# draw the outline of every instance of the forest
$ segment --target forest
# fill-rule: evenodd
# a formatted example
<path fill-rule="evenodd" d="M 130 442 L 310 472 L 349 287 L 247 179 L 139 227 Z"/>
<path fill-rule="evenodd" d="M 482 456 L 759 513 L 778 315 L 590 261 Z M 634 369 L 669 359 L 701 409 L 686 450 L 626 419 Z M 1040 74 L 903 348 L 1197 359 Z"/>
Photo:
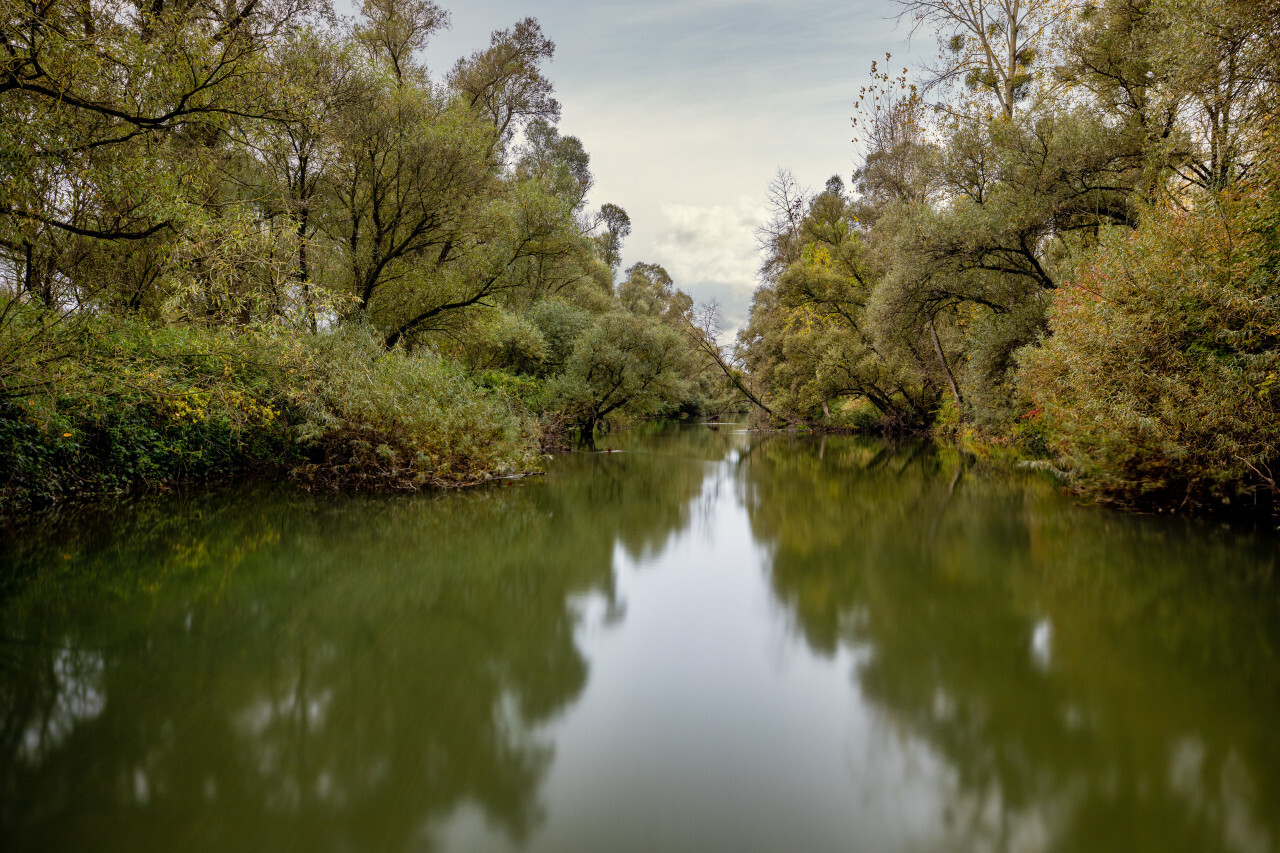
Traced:
<path fill-rule="evenodd" d="M 273 472 L 307 487 L 397 489 L 464 485 L 538 470 L 544 453 L 579 435 L 654 417 L 691 417 L 753 407 L 761 426 L 940 437 L 979 457 L 1019 460 L 1096 499 L 1184 512 L 1275 506 L 1280 465 L 1280 158 L 1274 129 L 1280 70 L 1280 3 L 1275 0 L 894 0 L 917 42 L 937 43 L 933 59 L 898 73 L 888 53 L 853 104 L 857 169 L 811 192 L 782 169 L 769 187 L 760 276 L 747 326 L 726 346 L 713 307 L 697 307 L 659 264 L 620 266 L 631 219 L 616 203 L 590 207 L 591 159 L 580 140 L 559 130 L 560 106 L 546 68 L 556 47 L 533 17 L 493 32 L 488 47 L 430 70 L 428 43 L 450 20 L 433 0 L 364 0 L 356 18 L 339 18 L 324 0 L 3 0 L 0 109 L 0 507 Z"/>
<path fill-rule="evenodd" d="M 855 431 L 929 432 L 956 440 L 976 455 L 997 456 L 1053 472 L 1083 495 L 1144 508 L 1193 512 L 1275 507 L 1280 466 L 1280 164 L 1275 133 L 1280 62 L 1280 4 L 1270 0 L 1102 0 L 1078 4 L 1049 0 L 897 0 L 897 10 L 916 38 L 937 42 L 933 58 L 914 70 L 876 62 L 856 105 L 853 125 L 860 156 L 850 187 L 837 175 L 813 193 L 782 169 L 769 187 L 770 219 L 760 233 L 764 254 L 749 324 L 739 335 L 736 354 L 745 375 L 776 421 Z"/>
<path fill-rule="evenodd" d="M 580 141 L 558 130 L 560 107 L 545 69 L 556 47 L 532 17 L 493 32 L 489 46 L 434 72 L 423 63 L 430 37 L 449 24 L 449 13 L 429 0 L 366 0 L 354 20 L 336 17 L 327 0 L 4 0 L 0 88 L 0 498 L 10 506 L 262 472 L 284 473 L 305 486 L 392 489 L 461 485 L 537 470 L 543 450 L 562 444 L 569 431 L 642 418 L 714 411 L 731 399 L 694 334 L 692 301 L 660 266 L 641 263 L 619 273 L 621 245 L 631 228 L 627 212 L 613 203 L 589 210 L 590 160 Z"/>

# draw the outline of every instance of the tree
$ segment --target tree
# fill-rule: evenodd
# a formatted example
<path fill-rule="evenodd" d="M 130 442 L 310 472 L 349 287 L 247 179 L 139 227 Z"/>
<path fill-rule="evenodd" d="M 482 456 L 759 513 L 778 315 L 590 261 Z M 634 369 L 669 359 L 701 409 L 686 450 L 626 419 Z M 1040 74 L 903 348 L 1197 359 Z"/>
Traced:
<path fill-rule="evenodd" d="M 630 235 L 632 228 L 630 217 L 622 207 L 606 202 L 601 208 L 598 219 L 598 224 L 604 224 L 604 231 L 596 238 L 604 261 L 615 275 L 621 261 L 622 242 Z"/>
<path fill-rule="evenodd" d="M 936 146 L 928 140 L 926 124 L 926 107 L 918 88 L 908 82 L 906 68 L 896 79 L 873 63 L 870 70 L 872 83 L 861 88 L 855 107 L 857 115 L 852 119 L 856 142 L 863 151 L 863 164 L 853 173 L 853 188 L 858 196 L 856 218 L 864 228 L 869 227 L 892 204 L 925 204 L 934 188 L 936 169 Z M 886 53 L 886 63 L 892 58 Z"/>
<path fill-rule="evenodd" d="M 231 124 L 279 116 L 266 71 L 276 37 L 324 14 L 328 5 L 316 0 L 255 0 L 221 3 L 110 2 L 89 4 L 67 0 L 16 0 L 7 4 L 0 25 L 0 168 L 0 258 L 16 272 L 17 286 L 8 297 L 40 306 L 49 314 L 45 333 L 65 337 L 88 312 L 123 311 L 158 315 L 179 280 L 185 287 L 202 280 L 256 239 L 236 230 L 246 219 L 237 211 L 219 210 L 218 171 L 225 164 Z M 209 239 L 219 217 L 229 221 L 220 238 Z M 258 242 L 258 250 L 274 250 L 273 236 Z M 179 264 L 187 265 L 182 277 L 173 274 Z"/>
<path fill-rule="evenodd" d="M 688 378 L 692 372 L 688 341 L 676 328 L 655 318 L 636 314 L 626 310 L 617 310 L 600 316 L 578 341 L 556 392 L 566 400 L 570 418 L 583 430 L 592 431 L 606 424 L 609 417 L 620 410 L 641 417 L 651 415 L 677 403 L 688 393 Z"/>
<path fill-rule="evenodd" d="M 588 251 L 567 203 L 532 184 L 520 184 L 503 190 L 472 211 L 471 229 L 456 233 L 451 251 L 458 253 L 441 261 L 439 254 L 427 262 L 406 267 L 402 275 L 386 283 L 379 303 L 372 306 L 370 317 L 386 334 L 387 347 L 429 332 L 444 332 L 456 327 L 468 309 L 495 306 L 498 299 L 528 287 L 535 272 L 530 268 L 548 262 L 580 258 Z"/>
<path fill-rule="evenodd" d="M 172 218 L 155 194 L 172 195 L 173 188 L 156 179 L 160 158 L 170 155 L 178 137 L 195 142 L 209 139 L 229 116 L 268 116 L 273 110 L 264 95 L 260 61 L 269 53 L 271 36 L 316 11 L 312 0 L 250 0 L 243 4 L 134 5 L 120 0 L 93 7 L 65 0 L 23 0 L 11 4 L 0 30 L 6 56 L 0 64 L 0 96 L 6 119 L 0 123 L 0 145 L 6 153 L 0 211 L 9 232 L 6 243 L 22 240 L 14 232 L 29 224 L 91 239 L 142 240 L 172 226 Z M 187 146 L 184 159 L 191 162 L 194 151 Z"/>
<path fill-rule="evenodd" d="M 403 82 L 408 75 L 421 74 L 424 68 L 414 61 L 414 53 L 424 48 L 432 35 L 449 24 L 449 14 L 430 0 L 363 0 L 361 8 L 363 19 L 354 26 L 353 35 L 373 56 L 387 60 L 397 80 Z"/>
<path fill-rule="evenodd" d="M 1000 111 L 1008 118 L 1014 115 L 1016 105 L 1029 94 L 1035 81 L 1034 66 L 1043 59 L 1052 29 L 1063 20 L 1068 6 L 1060 0 L 896 0 L 902 16 L 911 16 L 915 28 L 930 27 L 936 32 L 941 50 L 939 63 L 928 70 L 930 77 L 926 88 L 945 87 L 960 81 L 970 91 L 984 92 L 993 97 Z"/>
<path fill-rule="evenodd" d="M 791 171 L 780 167 L 766 189 L 766 199 L 770 217 L 755 232 L 757 243 L 764 256 L 758 273 L 764 281 L 769 281 L 797 259 L 800 251 L 799 230 L 810 195 L 807 189 L 800 186 Z"/>
<path fill-rule="evenodd" d="M 570 200 L 575 211 L 583 206 L 594 181 L 590 168 L 590 157 L 578 137 L 561 135 L 557 127 L 545 119 L 540 118 L 531 121 L 525 130 L 525 145 L 516 166 L 516 175 L 522 178 L 544 180 L 554 193 Z"/>
<path fill-rule="evenodd" d="M 339 33 L 304 26 L 282 36 L 278 47 L 274 89 L 282 114 L 270 120 L 238 123 L 236 141 L 242 152 L 243 182 L 253 187 L 249 195 L 259 205 L 264 223 L 282 220 L 291 225 L 296 249 L 295 275 L 306 304 L 307 324 L 315 332 L 326 291 L 316 285 L 317 265 L 320 279 L 327 279 L 328 247 L 317 234 L 316 220 L 323 220 L 342 150 L 339 129 L 345 116 L 371 97 L 370 82 L 350 44 Z"/>
<path fill-rule="evenodd" d="M 489 49 L 475 52 L 469 59 L 459 59 L 447 80 L 451 89 L 459 93 L 469 106 L 489 121 L 495 131 L 490 151 L 500 150 L 527 123 L 537 120 L 553 123 L 559 120 L 560 104 L 552 97 L 553 85 L 541 72 L 541 64 L 554 56 L 555 44 L 544 36 L 537 20 L 530 17 L 520 21 L 510 29 L 493 31 Z"/>
<path fill-rule="evenodd" d="M 474 120 L 468 110 L 414 84 L 379 87 L 376 78 L 368 82 L 365 97 L 353 102 L 338 122 L 339 152 L 327 182 L 332 201 L 319 227 L 341 252 L 346 271 L 337 283 L 354 298 L 357 312 L 367 315 L 378 307 L 375 303 L 386 288 L 452 263 L 465 248 L 473 209 L 479 201 L 490 196 L 498 179 L 490 165 L 488 131 Z"/>
<path fill-rule="evenodd" d="M 1273 109 L 1276 87 L 1274 43 L 1280 35 L 1280 13 L 1274 3 L 1196 2 L 1173 0 L 1139 4 L 1130 0 L 1111 0 L 1088 8 L 1068 34 L 1060 75 L 1064 82 L 1087 94 L 1096 106 L 1133 127 L 1148 152 L 1151 172 L 1146 184 L 1148 194 L 1160 193 L 1170 170 L 1185 184 L 1219 190 L 1248 176 L 1265 144 L 1266 126 Z"/>
<path fill-rule="evenodd" d="M 684 325 L 693 307 L 693 301 L 686 293 L 675 288 L 673 280 L 661 265 L 640 262 L 627 269 L 627 278 L 618 286 L 618 298 L 624 308 L 635 314 L 659 319 L 678 327 Z"/>
<path fill-rule="evenodd" d="M 911 335 L 888 325 L 878 325 L 871 313 L 878 281 L 865 256 L 863 233 L 855 226 L 853 202 L 844 195 L 842 182 L 833 179 L 798 212 L 793 231 L 783 231 L 790 243 L 799 247 L 794 261 L 773 266 L 779 271 L 757 291 L 749 325 L 739 337 L 739 349 L 745 362 L 767 391 L 765 395 L 774 411 L 790 419 L 816 421 L 819 413 L 830 419 L 829 401 L 847 398 L 867 403 L 878 415 L 880 426 L 916 430 L 930 423 L 941 385 L 932 368 L 933 352 L 924 346 L 919 326 Z"/>
<path fill-rule="evenodd" d="M 1274 46 L 1280 37 L 1280 16 L 1274 4 L 1243 2 L 1236 0 L 1160 0 L 1153 4 L 1152 15 L 1161 34 L 1153 43 L 1153 66 L 1167 68 L 1170 91 L 1184 93 L 1191 109 L 1186 117 L 1192 144 L 1190 156 L 1179 165 L 1179 174 L 1189 183 L 1217 191 L 1249 177 L 1268 138 L 1270 125 L 1274 121 L 1277 89 Z"/>
<path fill-rule="evenodd" d="M 701 375 L 709 381 L 718 374 L 722 379 L 721 387 L 715 391 L 712 412 L 719 414 L 745 402 L 765 413 L 776 422 L 785 424 L 786 420 L 773 410 L 763 399 L 764 393 L 759 389 L 754 377 L 746 371 L 737 347 L 727 347 L 721 344 L 724 334 L 717 301 L 713 300 L 700 306 L 688 316 L 686 331 L 695 348 L 706 357 L 707 361 Z"/>
<path fill-rule="evenodd" d="M 1058 465 L 1082 477 L 1079 485 L 1095 494 L 1139 503 L 1192 508 L 1238 503 L 1274 505 L 1280 494 L 1280 412 L 1276 264 L 1280 195 L 1274 176 L 1236 197 L 1203 199 L 1188 211 L 1149 209 L 1135 231 L 1108 230 L 1098 252 L 1078 265 L 1070 285 L 1055 295 L 1050 313 L 1050 337 L 1022 353 L 1021 389 Z"/>

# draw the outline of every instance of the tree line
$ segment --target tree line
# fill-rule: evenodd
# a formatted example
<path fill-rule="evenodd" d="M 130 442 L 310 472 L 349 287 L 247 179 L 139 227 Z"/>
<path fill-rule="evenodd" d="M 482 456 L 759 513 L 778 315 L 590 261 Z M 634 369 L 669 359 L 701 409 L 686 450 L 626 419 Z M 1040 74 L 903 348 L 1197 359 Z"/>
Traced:
<path fill-rule="evenodd" d="M 914 72 L 873 63 L 871 81 L 860 93 L 853 125 L 861 156 L 850 187 L 838 176 L 813 193 L 783 170 L 769 187 L 770 219 L 760 232 L 763 259 L 749 323 L 739 335 L 735 355 L 757 394 L 781 421 L 863 430 L 940 432 L 989 448 L 1005 445 L 1072 479 L 1079 489 L 1107 499 L 1185 509 L 1274 504 L 1280 449 L 1280 338 L 1280 160 L 1275 132 L 1280 51 L 1280 5 L 1272 0 L 995 0 L 899 0 L 903 18 L 938 42 L 936 58 Z"/>
<path fill-rule="evenodd" d="M 431 37 L 449 24 L 449 12 L 429 0 L 365 0 L 356 19 L 337 18 L 326 0 L 5 0 L 0 40 L 0 430 L 7 441 L 0 467 L 0 494 L 17 501 L 211 476 L 281 464 L 305 481 L 402 487 L 470 482 L 535 468 L 537 452 L 573 427 L 591 430 L 622 419 L 715 409 L 728 400 L 692 330 L 693 304 L 659 265 L 637 264 L 617 278 L 630 219 L 617 204 L 589 209 L 590 159 L 580 140 L 559 131 L 560 107 L 545 68 L 556 47 L 532 17 L 493 32 L 488 46 L 433 74 L 424 62 Z"/>

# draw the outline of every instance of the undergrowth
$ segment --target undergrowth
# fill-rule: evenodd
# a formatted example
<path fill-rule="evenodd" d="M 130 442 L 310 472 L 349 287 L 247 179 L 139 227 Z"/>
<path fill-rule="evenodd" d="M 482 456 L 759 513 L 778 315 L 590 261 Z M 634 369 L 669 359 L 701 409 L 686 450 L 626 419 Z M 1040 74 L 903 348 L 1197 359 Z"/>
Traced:
<path fill-rule="evenodd" d="M 142 321 L 91 316 L 46 332 L 57 343 L 35 348 L 20 346 L 33 324 L 12 321 L 0 328 L 0 348 L 10 357 L 0 394 L 0 509 L 257 475 L 289 476 L 309 488 L 407 489 L 471 484 L 536 468 L 540 437 L 538 421 L 508 391 L 474 382 L 461 368 L 434 354 L 384 350 L 374 336 L 358 328 L 309 336 L 272 328 L 157 327 Z"/>

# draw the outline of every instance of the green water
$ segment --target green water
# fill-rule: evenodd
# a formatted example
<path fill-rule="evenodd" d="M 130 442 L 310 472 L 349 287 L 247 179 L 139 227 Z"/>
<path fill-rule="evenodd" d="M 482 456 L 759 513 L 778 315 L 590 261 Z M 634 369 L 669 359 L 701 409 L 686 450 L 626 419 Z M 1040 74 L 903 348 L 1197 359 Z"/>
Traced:
<path fill-rule="evenodd" d="M 42 523 L 0 544 L 6 594 L 0 604 L 0 849 L 8 851 L 837 851 L 1280 851 L 1280 579 L 1275 578 L 1276 538 L 1253 530 L 1079 508 L 1039 480 L 985 474 L 936 449 L 852 439 L 793 439 L 697 426 L 609 437 L 617 452 L 560 456 L 547 476 L 450 496 L 336 498 L 256 491 L 143 501 Z"/>

